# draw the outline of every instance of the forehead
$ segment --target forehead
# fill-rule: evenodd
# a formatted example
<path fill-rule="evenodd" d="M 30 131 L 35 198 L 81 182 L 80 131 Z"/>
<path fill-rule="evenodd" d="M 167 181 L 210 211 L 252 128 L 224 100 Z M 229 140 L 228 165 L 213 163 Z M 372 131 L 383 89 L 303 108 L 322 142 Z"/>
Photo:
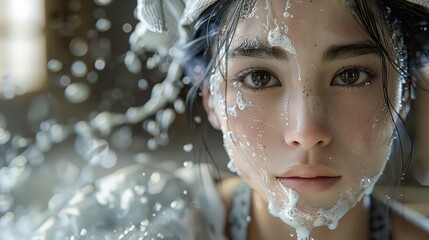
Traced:
<path fill-rule="evenodd" d="M 293 40 L 306 41 L 313 40 L 321 40 L 328 37 L 331 41 L 336 38 L 339 41 L 356 41 L 369 39 L 359 25 L 353 15 L 351 7 L 347 2 L 351 0 L 247 0 L 240 20 L 237 27 L 236 38 L 249 35 L 254 36 L 258 36 L 265 39 L 271 29 L 278 27 L 288 35 Z"/>

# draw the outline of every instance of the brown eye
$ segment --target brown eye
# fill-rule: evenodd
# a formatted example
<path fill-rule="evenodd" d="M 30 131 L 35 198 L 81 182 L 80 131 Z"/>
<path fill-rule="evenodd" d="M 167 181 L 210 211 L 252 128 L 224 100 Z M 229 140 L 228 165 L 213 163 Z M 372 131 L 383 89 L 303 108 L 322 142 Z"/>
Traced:
<path fill-rule="evenodd" d="M 351 85 L 355 83 L 359 80 L 360 72 L 359 70 L 355 69 L 350 69 L 352 70 L 347 70 L 340 73 L 339 77 L 342 83 L 349 85 Z"/>
<path fill-rule="evenodd" d="M 241 80 L 242 85 L 247 88 L 254 89 L 262 89 L 274 86 L 281 86 L 281 84 L 279 80 L 271 73 L 267 71 L 263 70 L 250 70 L 249 72 L 245 72 L 242 77 Z"/>
<path fill-rule="evenodd" d="M 349 86 L 351 87 L 356 86 L 369 85 L 374 79 L 377 75 L 371 70 L 366 68 L 362 68 L 354 67 L 355 68 L 344 69 L 335 75 L 331 83 L 331 85 L 343 86 Z"/>

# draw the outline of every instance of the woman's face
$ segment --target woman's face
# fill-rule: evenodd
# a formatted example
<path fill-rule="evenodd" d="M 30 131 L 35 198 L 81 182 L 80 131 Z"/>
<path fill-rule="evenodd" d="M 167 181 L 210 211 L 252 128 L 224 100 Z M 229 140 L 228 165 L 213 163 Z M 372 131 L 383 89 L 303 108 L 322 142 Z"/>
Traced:
<path fill-rule="evenodd" d="M 305 0 L 273 0 L 259 1 L 243 12 L 227 55 L 211 79 L 211 94 L 213 110 L 223 132 L 225 147 L 231 160 L 235 164 L 240 175 L 269 205 L 271 213 L 293 226 L 297 224 L 309 227 L 327 225 L 334 228 L 337 220 L 359 201 L 364 193 L 370 191 L 383 170 L 389 154 L 392 135 L 392 123 L 383 93 L 380 58 L 378 50 L 357 23 L 346 1 L 330 0 L 309 1 Z M 389 71 L 389 96 L 395 109 L 399 108 L 399 78 Z M 227 72 L 225 80 L 218 71 Z"/>

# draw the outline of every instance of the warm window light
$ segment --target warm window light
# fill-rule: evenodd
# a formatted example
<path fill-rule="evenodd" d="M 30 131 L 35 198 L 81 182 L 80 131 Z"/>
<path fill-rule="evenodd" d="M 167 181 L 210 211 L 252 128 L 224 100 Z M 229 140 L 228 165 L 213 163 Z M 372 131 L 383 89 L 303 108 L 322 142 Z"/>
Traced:
<path fill-rule="evenodd" d="M 45 0 L 0 0 L 0 95 L 3 98 L 11 98 L 17 95 L 22 94 L 39 89 L 43 84 L 46 79 L 46 41 L 44 33 L 45 22 L 44 17 L 45 13 L 44 8 Z"/>

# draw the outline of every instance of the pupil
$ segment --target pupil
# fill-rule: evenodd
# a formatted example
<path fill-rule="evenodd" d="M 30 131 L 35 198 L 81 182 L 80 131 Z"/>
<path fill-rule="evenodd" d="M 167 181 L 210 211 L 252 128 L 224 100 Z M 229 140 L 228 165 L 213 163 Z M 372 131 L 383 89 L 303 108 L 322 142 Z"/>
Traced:
<path fill-rule="evenodd" d="M 258 87 L 264 87 L 262 86 L 266 85 L 270 78 L 270 75 L 267 73 L 259 72 L 261 73 L 254 73 L 252 76 L 253 83 Z"/>
<path fill-rule="evenodd" d="M 356 82 L 358 80 L 359 76 L 359 71 L 357 70 L 346 70 L 341 76 L 343 82 L 347 84 L 351 84 Z"/>

